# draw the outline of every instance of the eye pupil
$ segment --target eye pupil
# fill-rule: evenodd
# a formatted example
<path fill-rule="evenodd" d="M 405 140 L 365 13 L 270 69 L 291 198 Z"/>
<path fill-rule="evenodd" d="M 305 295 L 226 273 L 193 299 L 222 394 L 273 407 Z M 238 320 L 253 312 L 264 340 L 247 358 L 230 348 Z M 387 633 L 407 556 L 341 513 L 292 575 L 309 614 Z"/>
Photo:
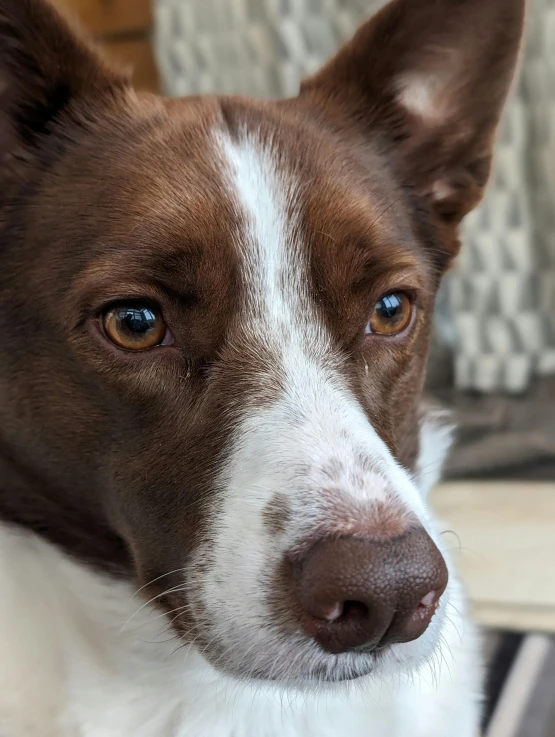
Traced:
<path fill-rule="evenodd" d="M 136 304 L 116 306 L 105 313 L 102 318 L 102 322 L 105 334 L 115 345 L 126 350 L 138 351 L 149 349 L 172 340 L 161 315 L 155 308 Z"/>
<path fill-rule="evenodd" d="M 396 317 L 401 307 L 401 301 L 399 296 L 395 294 L 391 294 L 382 298 L 377 305 L 377 311 L 382 319 L 392 319 Z"/>
<path fill-rule="evenodd" d="M 391 335 L 395 335 L 400 333 L 409 325 L 413 311 L 411 301 L 406 293 L 400 292 L 388 294 L 382 297 L 376 302 L 368 324 L 366 328 L 366 334 Z"/>
<path fill-rule="evenodd" d="M 124 329 L 131 333 L 140 335 L 144 335 L 155 327 L 156 317 L 154 313 L 148 308 L 123 308 L 118 311 L 117 318 Z"/>

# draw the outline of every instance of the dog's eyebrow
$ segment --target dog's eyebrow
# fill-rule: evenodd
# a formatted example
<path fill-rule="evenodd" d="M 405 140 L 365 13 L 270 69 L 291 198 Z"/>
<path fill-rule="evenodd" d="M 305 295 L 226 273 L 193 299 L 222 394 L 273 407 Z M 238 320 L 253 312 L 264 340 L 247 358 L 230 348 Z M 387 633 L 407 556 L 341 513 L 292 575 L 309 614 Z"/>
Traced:
<path fill-rule="evenodd" d="M 388 234 L 378 239 L 347 234 L 343 239 L 336 232 L 332 235 L 325 232 L 320 233 L 315 230 L 312 235 L 318 240 L 313 243 L 312 258 L 317 260 L 321 255 L 332 270 L 336 262 L 342 264 L 342 272 L 355 289 L 367 285 L 369 281 L 397 285 L 404 283 L 406 287 L 416 289 L 429 287 L 434 266 L 426 248 L 417 237 L 409 238 Z"/>
<path fill-rule="evenodd" d="M 176 289 L 160 279 L 146 278 L 140 278 L 134 279 L 130 277 L 126 279 L 107 279 L 96 281 L 79 279 L 71 286 L 70 293 L 73 301 L 78 303 L 83 311 L 97 309 L 110 303 L 126 300 L 150 300 L 156 302 L 168 300 L 183 309 L 191 308 L 200 302 L 200 295 L 191 288 Z"/>
<path fill-rule="evenodd" d="M 147 245 L 144 236 L 137 246 L 122 243 L 121 247 L 115 247 L 93 255 L 74 278 L 68 289 L 64 290 L 63 299 L 67 301 L 67 312 L 75 314 L 76 305 L 81 315 L 90 314 L 91 310 L 99 309 L 114 301 L 140 299 L 169 303 L 180 309 L 190 309 L 205 299 L 219 298 L 214 292 L 214 279 L 221 282 L 224 274 L 226 283 L 233 284 L 236 276 L 234 252 L 230 244 L 219 241 L 215 250 L 213 238 L 208 237 L 206 243 L 173 233 L 165 234 L 159 233 L 152 240 L 152 245 Z"/>
<path fill-rule="evenodd" d="M 397 267 L 393 267 L 381 264 L 377 268 L 375 260 L 369 260 L 364 264 L 359 277 L 354 282 L 352 287 L 356 290 L 359 288 L 364 288 L 370 285 L 373 292 L 384 292 L 390 289 L 423 290 L 429 287 L 429 279 L 422 268 L 417 268 L 414 263 L 401 264 Z"/>

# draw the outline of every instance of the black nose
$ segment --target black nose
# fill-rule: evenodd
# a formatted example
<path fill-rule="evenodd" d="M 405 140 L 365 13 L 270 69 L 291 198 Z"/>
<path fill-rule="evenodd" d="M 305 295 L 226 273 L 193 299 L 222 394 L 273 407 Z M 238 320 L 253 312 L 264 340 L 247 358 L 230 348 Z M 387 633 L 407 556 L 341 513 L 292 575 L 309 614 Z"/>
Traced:
<path fill-rule="evenodd" d="M 431 621 L 448 581 L 448 574 L 445 562 L 439 550 L 423 528 L 415 528 L 396 538 L 381 540 L 353 537 L 323 540 L 313 545 L 305 556 L 294 568 L 295 589 L 303 612 L 301 620 L 304 629 L 329 652 L 339 653 L 359 648 L 372 649 L 382 645 L 415 640 L 424 633 Z"/>

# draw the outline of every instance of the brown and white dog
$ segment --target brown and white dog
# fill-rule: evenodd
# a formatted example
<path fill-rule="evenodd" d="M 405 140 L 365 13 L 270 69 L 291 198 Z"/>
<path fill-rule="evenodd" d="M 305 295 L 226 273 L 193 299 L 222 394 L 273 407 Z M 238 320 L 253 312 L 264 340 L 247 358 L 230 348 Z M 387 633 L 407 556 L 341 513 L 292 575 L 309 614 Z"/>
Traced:
<path fill-rule="evenodd" d="M 304 83 L 296 99 L 266 102 L 226 97 L 164 99 L 134 92 L 125 76 L 109 69 L 44 0 L 0 0 L 0 712 L 1 737 L 472 737 L 477 729 L 480 685 L 474 637 L 425 498 L 436 478 L 449 435 L 422 411 L 421 398 L 434 300 L 440 279 L 459 249 L 457 225 L 480 199 L 488 176 L 493 136 L 514 71 L 523 21 L 524 0 L 395 0 L 370 20 L 324 69 Z"/>

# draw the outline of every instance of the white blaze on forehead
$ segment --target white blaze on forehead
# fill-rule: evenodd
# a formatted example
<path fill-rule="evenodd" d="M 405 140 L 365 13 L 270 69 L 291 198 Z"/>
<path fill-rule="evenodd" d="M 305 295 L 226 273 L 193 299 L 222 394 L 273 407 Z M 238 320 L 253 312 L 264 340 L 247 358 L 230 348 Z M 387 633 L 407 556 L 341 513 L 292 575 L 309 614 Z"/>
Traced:
<path fill-rule="evenodd" d="M 245 295 L 243 322 L 248 338 L 262 343 L 273 355 L 275 362 L 273 369 L 287 375 L 293 368 L 297 384 L 307 377 L 302 368 L 309 354 L 320 366 L 331 359 L 331 346 L 329 336 L 317 315 L 307 289 L 308 269 L 307 252 L 300 241 L 298 199 L 299 183 L 294 172 L 277 166 L 270 143 L 264 144 L 248 133 L 236 139 L 222 133 L 217 136 L 219 150 L 223 155 L 230 193 L 241 214 L 244 224 L 238 245 L 242 259 Z"/>
<path fill-rule="evenodd" d="M 242 488 L 254 483 L 258 490 L 267 485 L 268 492 L 282 491 L 281 484 L 287 484 L 286 492 L 294 494 L 295 479 L 287 477 L 293 464 L 313 467 L 309 475 L 315 480 L 331 458 L 337 458 L 344 471 L 335 478 L 339 493 L 355 496 L 366 503 L 385 498 L 384 482 L 376 483 L 377 476 L 369 473 L 371 461 L 395 491 L 396 480 L 407 477 L 396 464 L 348 387 L 341 369 L 341 359 L 334 354 L 330 337 L 320 319 L 307 287 L 309 275 L 307 259 L 308 249 L 298 225 L 300 183 L 295 172 L 280 156 L 278 167 L 271 143 L 263 143 L 249 132 L 234 138 L 221 131 L 217 136 L 217 144 L 224 161 L 224 176 L 244 224 L 238 245 L 242 259 L 246 295 L 243 318 L 249 339 L 262 341 L 269 348 L 285 382 L 282 399 L 273 408 L 245 413 L 234 456 L 235 474 L 242 476 Z M 282 478 L 261 484 L 260 470 L 266 461 L 275 472 L 283 460 Z M 365 474 L 370 483 L 365 487 L 347 480 L 356 477 L 359 481 Z M 407 500 L 410 509 L 420 508 L 418 500 Z M 291 418 L 298 420 L 296 430 L 288 424 Z M 255 467 L 255 478 L 246 478 Z M 252 452 L 257 461 L 247 459 Z"/>
<path fill-rule="evenodd" d="M 251 137 L 246 135 L 238 140 L 223 135 L 219 137 L 220 147 L 225 157 L 233 196 L 239 206 L 245 222 L 245 230 L 241 234 L 240 248 L 242 253 L 245 276 L 247 307 L 258 318 L 272 324 L 298 317 L 303 293 L 301 286 L 304 270 L 294 238 L 295 218 L 294 200 L 296 187 L 292 176 L 288 181 L 276 169 L 269 149 L 264 147 Z"/>

